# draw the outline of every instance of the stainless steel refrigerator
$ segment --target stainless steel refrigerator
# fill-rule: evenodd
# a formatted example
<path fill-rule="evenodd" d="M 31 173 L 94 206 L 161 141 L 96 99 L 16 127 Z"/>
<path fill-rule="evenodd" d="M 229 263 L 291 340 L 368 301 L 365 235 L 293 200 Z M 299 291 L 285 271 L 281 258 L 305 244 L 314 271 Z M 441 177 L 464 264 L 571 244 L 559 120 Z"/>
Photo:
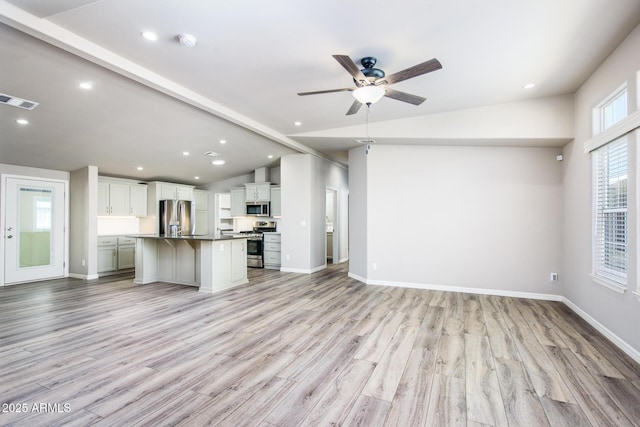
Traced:
<path fill-rule="evenodd" d="M 159 235 L 195 235 L 195 211 L 192 201 L 184 200 L 160 200 L 159 205 Z"/>

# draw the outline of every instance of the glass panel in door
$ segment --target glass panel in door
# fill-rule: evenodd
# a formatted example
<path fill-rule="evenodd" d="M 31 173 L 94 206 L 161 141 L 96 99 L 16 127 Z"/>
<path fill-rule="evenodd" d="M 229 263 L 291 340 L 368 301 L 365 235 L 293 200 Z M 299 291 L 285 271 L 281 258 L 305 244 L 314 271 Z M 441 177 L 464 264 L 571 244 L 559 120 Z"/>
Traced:
<path fill-rule="evenodd" d="M 65 186 L 64 182 L 6 177 L 5 182 L 6 193 L 4 197 L 5 215 L 4 246 L 5 250 L 4 265 L 4 283 L 14 283 L 46 279 L 64 276 L 64 262 Z"/>

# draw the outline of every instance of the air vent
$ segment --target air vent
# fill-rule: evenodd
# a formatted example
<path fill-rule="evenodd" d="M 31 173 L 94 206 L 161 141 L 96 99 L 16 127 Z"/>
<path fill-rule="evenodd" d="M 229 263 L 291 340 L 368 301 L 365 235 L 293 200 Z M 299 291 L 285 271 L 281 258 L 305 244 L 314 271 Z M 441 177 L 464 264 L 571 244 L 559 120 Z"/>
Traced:
<path fill-rule="evenodd" d="M 375 140 L 371 139 L 355 139 L 355 143 L 356 142 L 360 144 L 368 144 L 375 143 Z"/>
<path fill-rule="evenodd" d="M 222 154 L 211 151 L 208 151 L 204 153 L 206 155 L 212 157 L 218 157 Z"/>
<path fill-rule="evenodd" d="M 5 94 L 0 93 L 0 103 L 28 110 L 32 110 L 39 105 L 39 103 L 32 101 L 25 100 L 20 98 Z"/>

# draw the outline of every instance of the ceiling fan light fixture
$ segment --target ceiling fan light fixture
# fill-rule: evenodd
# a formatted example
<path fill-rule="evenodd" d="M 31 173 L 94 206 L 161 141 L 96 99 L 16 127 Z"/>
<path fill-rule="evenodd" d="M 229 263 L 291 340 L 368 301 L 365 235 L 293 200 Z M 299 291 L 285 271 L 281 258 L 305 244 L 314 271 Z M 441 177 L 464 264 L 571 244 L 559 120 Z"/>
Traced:
<path fill-rule="evenodd" d="M 357 88 L 352 92 L 355 99 L 364 104 L 372 104 L 380 100 L 385 94 L 385 89 L 380 86 L 370 85 Z"/>

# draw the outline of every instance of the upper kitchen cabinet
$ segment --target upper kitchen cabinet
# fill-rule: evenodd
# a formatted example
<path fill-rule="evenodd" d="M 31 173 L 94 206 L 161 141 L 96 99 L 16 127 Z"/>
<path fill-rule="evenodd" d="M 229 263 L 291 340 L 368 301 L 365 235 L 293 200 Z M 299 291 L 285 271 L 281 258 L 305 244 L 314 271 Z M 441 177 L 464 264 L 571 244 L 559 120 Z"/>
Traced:
<path fill-rule="evenodd" d="M 130 215 L 137 216 L 147 216 L 147 185 L 131 185 L 129 189 L 130 193 Z"/>
<path fill-rule="evenodd" d="M 271 200 L 271 217 L 281 217 L 281 188 L 278 186 L 274 186 L 270 188 Z"/>
<path fill-rule="evenodd" d="M 230 190 L 230 215 L 233 217 L 246 216 L 246 203 L 245 188 L 234 188 Z"/>
<path fill-rule="evenodd" d="M 194 188 L 193 193 L 195 209 L 195 234 L 209 234 L 210 225 L 209 222 L 209 192 L 205 190 L 195 190 Z"/>
<path fill-rule="evenodd" d="M 99 179 L 98 186 L 98 216 L 147 216 L 147 186 L 138 184 L 131 184 L 124 182 Z"/>
<path fill-rule="evenodd" d="M 245 202 L 270 202 L 270 183 L 246 183 L 245 186 Z"/>
<path fill-rule="evenodd" d="M 168 183 L 157 183 L 159 195 L 160 196 L 158 200 L 193 200 L 193 188 L 194 187 Z"/>

